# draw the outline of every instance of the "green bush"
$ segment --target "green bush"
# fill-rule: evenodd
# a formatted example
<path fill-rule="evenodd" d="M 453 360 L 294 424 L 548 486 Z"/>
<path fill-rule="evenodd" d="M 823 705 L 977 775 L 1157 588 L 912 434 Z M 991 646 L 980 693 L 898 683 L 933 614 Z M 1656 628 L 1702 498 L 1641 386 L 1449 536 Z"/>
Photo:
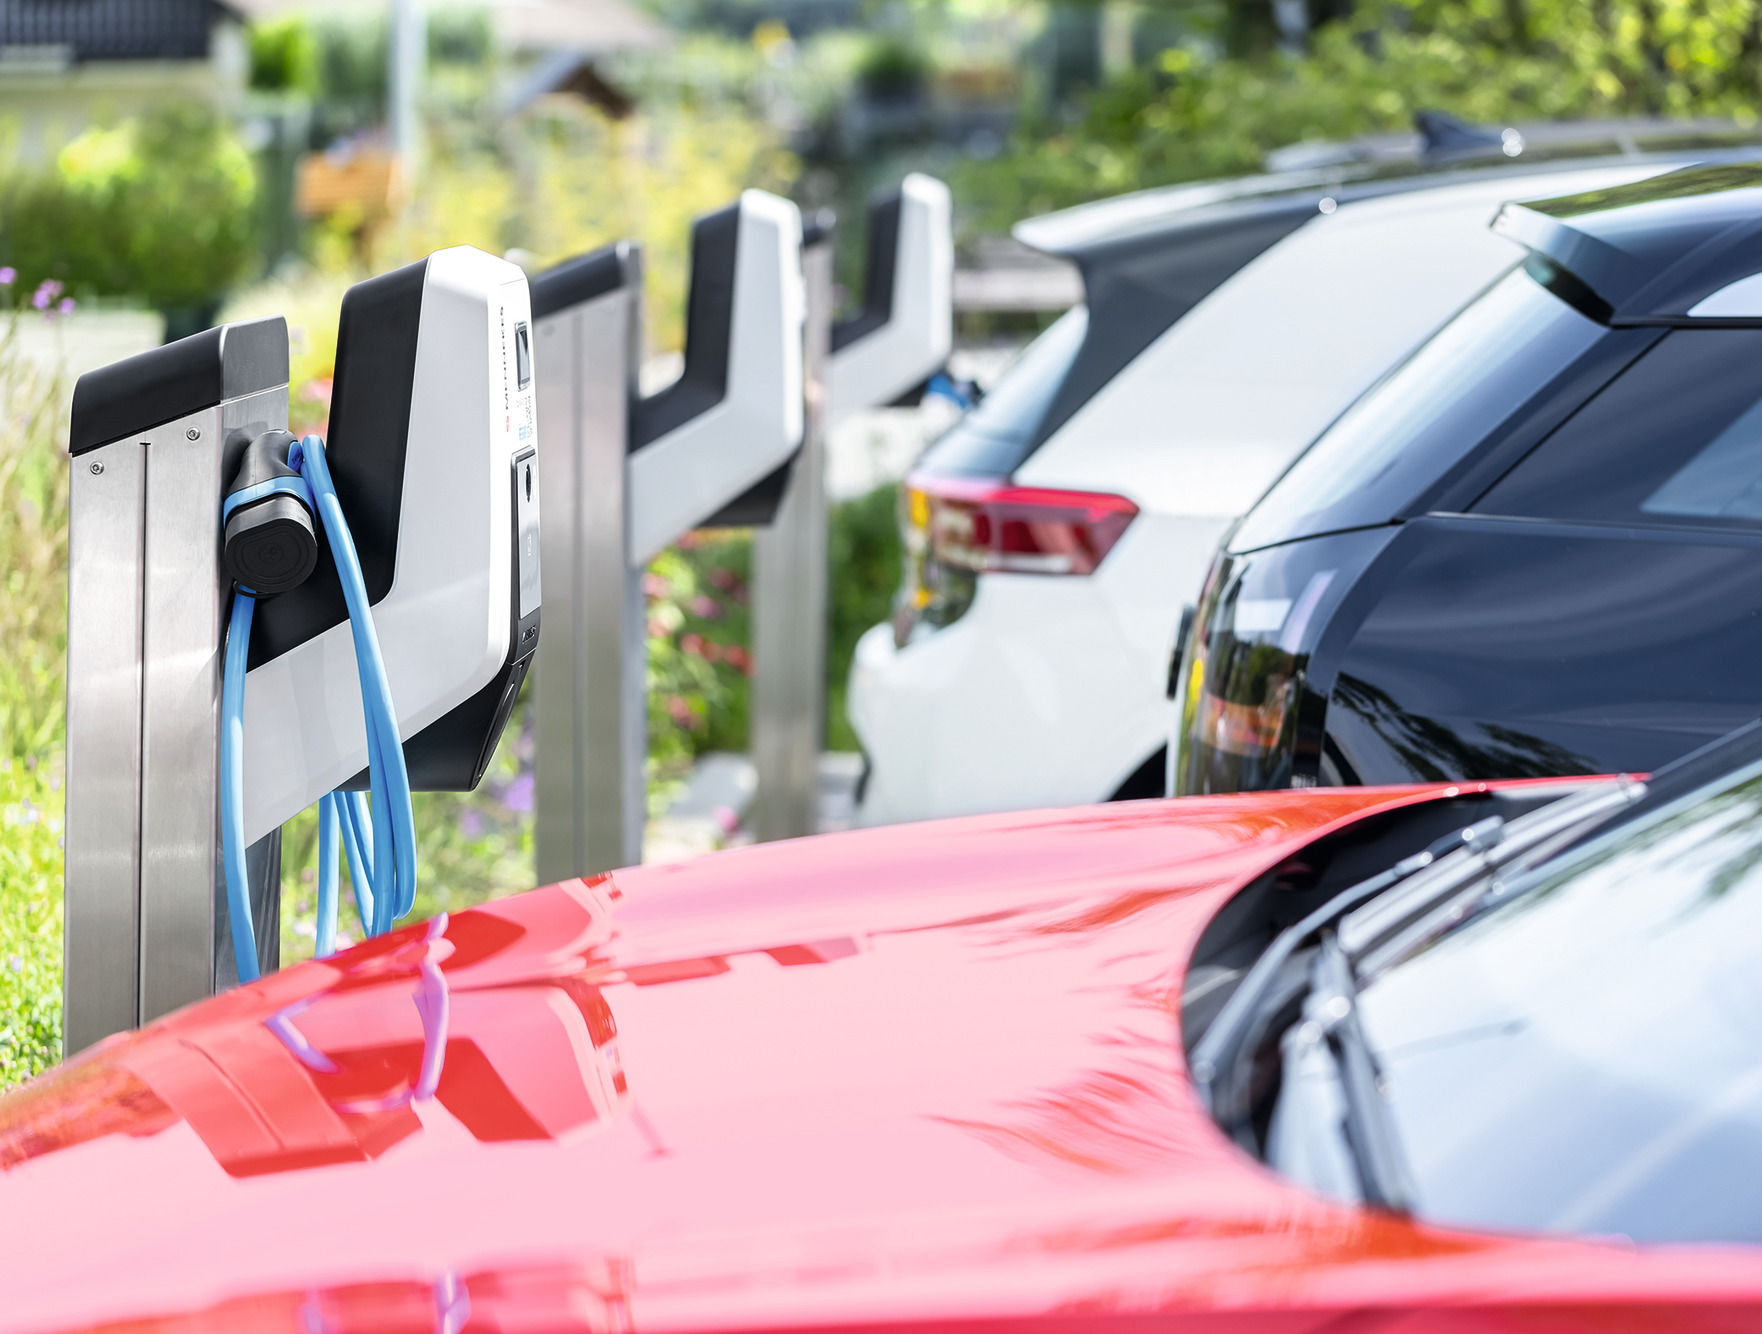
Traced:
<path fill-rule="evenodd" d="M 258 91 L 302 93 L 317 96 L 320 86 L 318 41 L 306 17 L 298 12 L 254 23 L 249 30 L 250 87 Z"/>
<path fill-rule="evenodd" d="M 750 612 L 748 607 L 751 554 L 750 534 L 738 532 L 693 533 L 659 559 L 645 582 L 650 596 L 650 707 L 651 757 L 664 779 L 682 776 L 692 757 L 712 750 L 745 750 L 749 744 Z M 888 619 L 901 568 L 895 486 L 886 486 L 832 507 L 829 517 L 829 590 L 825 736 L 828 749 L 851 750 L 858 746 L 845 712 L 846 684 L 857 639 L 872 626 Z"/>
<path fill-rule="evenodd" d="M 890 484 L 834 506 L 828 535 L 829 567 L 832 572 L 827 662 L 827 749 L 852 750 L 859 748 L 846 713 L 846 687 L 857 640 L 872 626 L 889 618 L 901 573 L 901 542 L 897 517 L 898 489 Z"/>
<path fill-rule="evenodd" d="M 890 34 L 876 37 L 859 59 L 856 72 L 860 84 L 869 95 L 879 98 L 897 98 L 910 96 L 920 91 L 928 76 L 930 67 L 928 58 L 916 43 L 903 35 Z"/>
<path fill-rule="evenodd" d="M 52 279 L 76 295 L 132 295 L 165 312 L 208 305 L 245 277 L 255 260 L 256 182 L 252 159 L 227 122 L 205 105 L 170 106 L 111 127 L 90 129 L 67 145 L 50 170 L 11 182 L 0 256 L 31 285 Z"/>

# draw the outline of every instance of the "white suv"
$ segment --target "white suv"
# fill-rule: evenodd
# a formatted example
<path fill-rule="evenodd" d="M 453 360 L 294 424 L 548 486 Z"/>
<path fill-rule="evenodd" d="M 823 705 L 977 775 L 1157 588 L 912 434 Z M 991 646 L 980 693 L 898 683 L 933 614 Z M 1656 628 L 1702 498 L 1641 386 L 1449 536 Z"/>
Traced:
<path fill-rule="evenodd" d="M 1020 224 L 1018 239 L 1077 264 L 1087 297 L 1035 340 L 978 406 L 926 450 L 901 492 L 907 567 L 892 624 L 873 627 L 859 643 L 852 670 L 848 712 L 868 758 L 857 818 L 867 824 L 1162 794 L 1171 712 L 1166 673 L 1184 603 L 1193 601 L 1219 537 L 1322 429 L 1380 375 L 1521 256 L 1517 247 L 1486 228 L 1500 202 L 1575 193 L 1643 178 L 1697 159 L 1679 154 L 1471 170 L 1338 185 L 1292 174 L 1160 190 L 1089 205 Z"/>

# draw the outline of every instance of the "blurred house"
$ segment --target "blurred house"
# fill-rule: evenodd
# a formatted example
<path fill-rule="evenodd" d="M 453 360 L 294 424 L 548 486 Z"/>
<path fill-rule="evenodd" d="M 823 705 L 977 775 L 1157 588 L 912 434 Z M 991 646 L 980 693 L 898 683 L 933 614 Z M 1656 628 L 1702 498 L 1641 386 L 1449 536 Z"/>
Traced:
<path fill-rule="evenodd" d="M 16 138 L 15 156 L 27 161 L 44 159 L 92 123 L 132 114 L 165 102 L 197 98 L 229 108 L 237 106 L 247 85 L 249 60 L 242 12 L 221 0 L 0 0 L 0 120 Z"/>

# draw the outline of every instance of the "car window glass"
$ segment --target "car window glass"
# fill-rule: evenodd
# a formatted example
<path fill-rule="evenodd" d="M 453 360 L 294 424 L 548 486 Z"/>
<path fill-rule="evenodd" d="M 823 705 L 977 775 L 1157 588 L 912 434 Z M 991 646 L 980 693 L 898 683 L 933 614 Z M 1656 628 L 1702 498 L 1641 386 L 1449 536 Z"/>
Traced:
<path fill-rule="evenodd" d="M 1647 514 L 1717 517 L 1753 520 L 1762 519 L 1762 400 L 1752 404 L 1710 442 L 1645 498 L 1640 507 Z"/>
<path fill-rule="evenodd" d="M 1762 1041 L 1755 1022 L 1762 996 L 1756 949 L 1762 934 L 1762 766 L 1753 763 L 1709 787 L 1596 837 L 1514 887 L 1511 901 L 1371 980 L 1359 998 L 1368 1036 L 1380 1055 L 1388 1097 L 1425 1217 L 1451 1224 L 1583 1234 L 1618 1234 L 1642 1241 L 1762 1241 L 1762 1199 L 1728 1188 L 1762 1171 Z"/>
<path fill-rule="evenodd" d="M 1678 329 L 1672 331 L 1527 456 L 1474 505 L 1475 512 L 1579 521 L 1714 526 L 1762 524 L 1762 329 Z"/>
<path fill-rule="evenodd" d="M 1088 328 L 1088 308 L 1080 304 L 1068 311 L 1037 337 L 996 381 L 978 405 L 929 447 L 919 465 L 939 471 L 1003 477 L 1010 474 L 1026 459 L 1038 427 L 1082 347 Z"/>
<path fill-rule="evenodd" d="M 1520 268 L 1509 273 L 1463 310 L 1395 370 L 1374 385 L 1304 452 L 1245 519 L 1229 544 L 1236 552 L 1346 528 L 1386 523 L 1597 340 L 1604 329 L 1549 292 Z"/>

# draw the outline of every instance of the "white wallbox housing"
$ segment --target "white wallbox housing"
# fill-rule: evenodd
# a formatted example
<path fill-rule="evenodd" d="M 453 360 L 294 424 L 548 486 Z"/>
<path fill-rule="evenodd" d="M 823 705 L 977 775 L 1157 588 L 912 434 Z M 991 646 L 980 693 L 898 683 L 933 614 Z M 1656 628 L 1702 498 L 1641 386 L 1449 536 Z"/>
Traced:
<path fill-rule="evenodd" d="M 897 189 L 871 203 L 862 310 L 834 325 L 828 380 L 827 422 L 834 425 L 855 412 L 890 403 L 916 388 L 945 366 L 952 348 L 952 286 L 954 265 L 951 194 L 945 182 L 914 172 L 906 176 Z"/>
<path fill-rule="evenodd" d="M 629 459 L 629 565 L 640 569 L 669 544 L 788 462 L 802 441 L 804 300 L 800 256 L 802 225 L 796 204 L 761 191 L 747 190 L 733 206 L 699 219 L 694 225 L 684 367 L 678 381 L 634 406 Z"/>
<path fill-rule="evenodd" d="M 537 439 L 528 289 L 518 267 L 470 247 L 456 247 L 349 289 L 342 306 L 327 452 L 340 500 L 357 545 L 414 788 L 464 790 L 478 782 L 537 645 L 540 606 Z M 350 628 L 329 550 L 322 542 L 319 567 L 305 585 L 261 604 L 253 629 L 245 698 L 245 836 L 255 841 L 335 787 L 364 783 L 368 752 Z"/>

